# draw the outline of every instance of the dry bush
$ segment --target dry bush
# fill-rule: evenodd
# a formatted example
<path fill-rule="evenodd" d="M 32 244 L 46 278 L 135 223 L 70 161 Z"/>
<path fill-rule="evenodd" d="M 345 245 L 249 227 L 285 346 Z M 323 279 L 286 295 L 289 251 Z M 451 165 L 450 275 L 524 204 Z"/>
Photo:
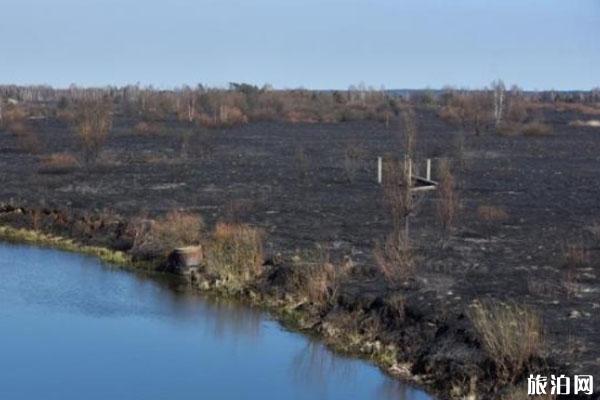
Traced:
<path fill-rule="evenodd" d="M 521 130 L 524 136 L 529 136 L 534 137 L 547 136 L 552 134 L 552 126 L 544 123 L 538 122 L 531 122 L 522 126 Z"/>
<path fill-rule="evenodd" d="M 480 205 L 476 211 L 478 218 L 485 223 L 488 227 L 488 238 L 491 238 L 492 230 L 493 226 L 504 221 L 508 219 L 509 217 L 508 213 L 502 208 L 497 206 L 489 205 Z"/>
<path fill-rule="evenodd" d="M 236 224 L 218 223 L 212 236 L 208 242 L 205 254 L 205 263 L 207 271 L 225 281 L 230 289 L 241 289 L 244 284 L 256 278 L 262 273 L 264 261 L 263 252 L 263 236 L 260 231 L 247 225 Z"/>
<path fill-rule="evenodd" d="M 513 304 L 507 304 L 476 301 L 471 307 L 468 314 L 477 334 L 479 340 L 488 355 L 496 366 L 498 377 L 510 383 L 522 374 L 527 368 L 530 361 L 542 355 L 544 337 L 541 320 L 533 311 L 527 308 Z"/>
<path fill-rule="evenodd" d="M 79 162 L 76 157 L 69 153 L 54 153 L 46 157 L 43 157 L 40 163 L 39 173 L 53 174 L 57 174 L 68 173 L 74 170 L 79 166 Z"/>
<path fill-rule="evenodd" d="M 439 165 L 439 175 L 438 190 L 439 200 L 437 204 L 437 214 L 444 234 L 447 235 L 451 230 L 455 221 L 459 206 L 459 200 L 455 188 L 455 180 L 451 170 L 450 163 L 448 159 L 441 159 Z"/>
<path fill-rule="evenodd" d="M 488 92 L 469 92 L 467 93 L 455 94 L 448 100 L 448 104 L 439 111 L 438 116 L 449 123 L 459 125 L 464 129 L 473 131 L 477 135 L 481 134 L 491 122 L 493 118 L 493 105 L 492 98 Z"/>
<path fill-rule="evenodd" d="M 95 100 L 87 100 L 79 102 L 77 106 L 75 116 L 75 124 L 74 129 L 84 153 L 84 158 L 86 162 L 92 162 L 96 160 L 102 147 L 105 143 L 112 125 L 111 103 L 107 101 Z"/>
<path fill-rule="evenodd" d="M 174 248 L 198 244 L 202 241 L 204 224 L 202 218 L 197 214 L 178 211 L 170 211 L 169 213 L 155 220 L 139 218 L 133 221 L 129 228 L 133 237 L 133 245 L 130 253 L 136 258 L 141 259 L 150 259 L 158 257 L 166 257 Z"/>
<path fill-rule="evenodd" d="M 155 136 L 160 134 L 162 126 L 158 123 L 154 122 L 139 121 L 141 122 L 136 123 L 133 129 L 137 135 L 146 136 Z"/>
<path fill-rule="evenodd" d="M 387 281 L 391 283 L 399 283 L 413 276 L 415 272 L 416 262 L 413 248 L 409 239 L 403 231 L 396 231 L 388 236 L 383 244 L 377 243 L 373 254 L 379 270 Z"/>
<path fill-rule="evenodd" d="M 336 297 L 339 291 L 339 288 L 350 272 L 352 263 L 345 263 L 335 264 L 330 261 L 329 254 L 324 246 L 318 246 L 314 249 L 305 251 L 294 257 L 293 262 L 292 271 L 288 275 L 288 289 L 296 295 L 312 304 L 330 304 Z"/>

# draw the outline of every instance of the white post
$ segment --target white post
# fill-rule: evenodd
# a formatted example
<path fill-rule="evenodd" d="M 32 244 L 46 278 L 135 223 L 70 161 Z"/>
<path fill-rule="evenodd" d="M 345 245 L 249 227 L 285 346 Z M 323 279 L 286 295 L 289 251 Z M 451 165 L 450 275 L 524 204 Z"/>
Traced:
<path fill-rule="evenodd" d="M 411 158 L 408 158 L 408 182 L 410 188 L 412 185 L 412 162 Z"/>
<path fill-rule="evenodd" d="M 427 159 L 426 164 L 426 178 L 429 182 L 431 179 L 431 159 Z"/>
<path fill-rule="evenodd" d="M 382 182 L 382 157 L 378 157 L 378 167 L 377 174 L 378 183 L 381 184 Z"/>

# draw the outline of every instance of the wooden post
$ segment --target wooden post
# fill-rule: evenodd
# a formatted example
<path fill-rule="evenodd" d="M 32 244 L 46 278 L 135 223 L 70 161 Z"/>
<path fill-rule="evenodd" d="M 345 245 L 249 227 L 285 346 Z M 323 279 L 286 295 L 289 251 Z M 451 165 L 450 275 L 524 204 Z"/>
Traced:
<path fill-rule="evenodd" d="M 429 182 L 431 179 L 431 159 L 427 159 L 426 164 L 426 178 Z"/>
<path fill-rule="evenodd" d="M 377 175 L 378 183 L 381 184 L 382 182 L 382 157 L 378 157 L 378 166 Z"/>
<path fill-rule="evenodd" d="M 408 182 L 409 186 L 412 186 L 412 162 L 411 158 L 408 158 Z"/>

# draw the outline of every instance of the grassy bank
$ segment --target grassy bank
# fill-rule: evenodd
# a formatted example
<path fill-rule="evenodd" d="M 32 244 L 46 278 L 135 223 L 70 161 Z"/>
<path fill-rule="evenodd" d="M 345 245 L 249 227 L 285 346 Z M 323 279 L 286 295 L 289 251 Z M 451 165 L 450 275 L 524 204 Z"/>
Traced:
<path fill-rule="evenodd" d="M 123 267 L 145 269 L 149 269 L 153 267 L 150 263 L 137 262 L 133 260 L 131 256 L 122 251 L 118 251 L 103 247 L 84 245 L 72 239 L 66 238 L 28 229 L 17 228 L 6 226 L 0 226 L 0 241 L 3 241 L 15 244 L 25 244 L 51 248 L 64 251 L 78 253 L 96 257 L 104 262 Z"/>

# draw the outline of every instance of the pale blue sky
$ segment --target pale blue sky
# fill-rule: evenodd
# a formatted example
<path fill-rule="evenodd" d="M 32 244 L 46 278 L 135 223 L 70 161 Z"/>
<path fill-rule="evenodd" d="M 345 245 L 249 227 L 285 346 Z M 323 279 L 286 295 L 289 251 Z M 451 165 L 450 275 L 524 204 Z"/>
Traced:
<path fill-rule="evenodd" d="M 141 83 L 164 87 L 188 84 L 224 85 L 231 81 L 259 84 L 270 83 L 279 88 L 299 87 L 344 89 L 359 82 L 389 88 L 438 88 L 448 84 L 461 87 L 481 87 L 496 78 L 530 89 L 589 89 L 600 84 L 600 0 L 303 0 L 169 0 L 0 0 L 0 83 L 45 83 L 57 86 Z"/>

